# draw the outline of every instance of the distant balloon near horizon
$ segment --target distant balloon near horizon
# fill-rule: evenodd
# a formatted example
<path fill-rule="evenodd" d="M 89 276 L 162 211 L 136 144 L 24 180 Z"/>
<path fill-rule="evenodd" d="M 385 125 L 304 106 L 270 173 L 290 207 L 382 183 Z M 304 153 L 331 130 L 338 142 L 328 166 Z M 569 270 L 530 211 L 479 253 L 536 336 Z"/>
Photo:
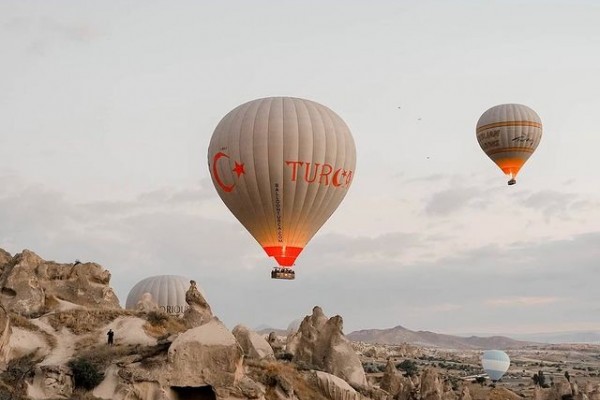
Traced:
<path fill-rule="evenodd" d="M 507 371 L 510 365 L 510 359 L 508 355 L 504 352 L 499 350 L 489 350 L 485 351 L 481 359 L 482 366 L 484 370 L 488 375 L 491 380 L 495 382 L 501 379 L 502 377 Z"/>
<path fill-rule="evenodd" d="M 509 178 L 508 185 L 516 184 L 516 177 L 523 166 L 539 145 L 542 135 L 542 121 L 536 112 L 527 106 L 519 104 L 502 104 L 491 108 L 484 112 L 477 122 L 476 136 L 481 148 L 488 156 L 505 174 Z"/>
<path fill-rule="evenodd" d="M 254 100 L 240 105 L 224 116 L 215 129 L 208 150 L 208 164 L 213 183 L 219 195 L 227 207 L 263 248 L 267 255 L 274 258 L 278 266 L 278 271 L 287 271 L 285 279 L 293 279 L 294 275 L 291 268 L 309 241 L 339 206 L 353 181 L 356 158 L 355 144 L 349 129 L 343 120 L 334 112 L 325 106 L 309 100 L 289 97 L 271 97 Z"/>
<path fill-rule="evenodd" d="M 298 318 L 300 319 L 296 319 L 291 322 L 290 323 L 287 328 L 287 333 L 290 334 L 296 333 L 298 331 L 303 320 L 303 318 Z"/>
<path fill-rule="evenodd" d="M 185 310 L 188 306 L 185 300 L 185 295 L 190 286 L 190 279 L 182 276 L 172 275 L 159 275 L 146 278 L 138 282 L 130 291 L 127 297 L 126 304 L 126 309 L 135 310 L 138 302 L 142 299 L 145 293 L 150 293 L 152 301 L 158 305 L 162 311 L 171 314 L 183 314 Z M 200 288 L 198 288 L 201 293 L 204 294 Z"/>

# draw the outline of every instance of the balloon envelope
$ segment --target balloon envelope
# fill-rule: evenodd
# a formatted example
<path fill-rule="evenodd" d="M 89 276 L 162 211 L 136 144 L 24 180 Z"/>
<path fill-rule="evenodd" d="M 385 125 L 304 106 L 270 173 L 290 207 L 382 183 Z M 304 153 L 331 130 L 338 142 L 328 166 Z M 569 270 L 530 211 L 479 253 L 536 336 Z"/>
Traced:
<path fill-rule="evenodd" d="M 130 291 L 127 297 L 126 304 L 126 309 L 136 309 L 138 303 L 147 292 L 151 295 L 151 300 L 159 306 L 161 310 L 171 314 L 182 314 L 188 306 L 185 300 L 185 295 L 190 286 L 190 279 L 181 276 L 171 275 L 160 275 L 146 278 L 137 283 Z"/>
<path fill-rule="evenodd" d="M 286 97 L 270 97 L 251 101 L 232 110 L 220 121 L 213 134 L 208 151 L 208 162 L 213 183 L 219 195 L 228 208 L 259 243 L 270 257 L 274 257 L 281 267 L 291 267 L 300 253 L 312 237 L 332 214 L 345 196 L 352 182 L 355 168 L 355 145 L 349 129 L 341 118 L 327 107 L 308 100 Z"/>
<path fill-rule="evenodd" d="M 530 108 L 524 105 L 516 104 L 503 104 L 491 108 L 484 112 L 477 123 L 476 134 L 479 144 L 482 149 L 513 182 L 522 167 L 536 149 L 541 139 L 542 133 L 542 125 L 540 117 Z"/>
<path fill-rule="evenodd" d="M 510 358 L 505 352 L 497 350 L 490 350 L 484 352 L 481 360 L 482 366 L 484 370 L 488 375 L 492 381 L 496 381 L 500 379 L 505 374 L 508 369 L 510 365 Z"/>

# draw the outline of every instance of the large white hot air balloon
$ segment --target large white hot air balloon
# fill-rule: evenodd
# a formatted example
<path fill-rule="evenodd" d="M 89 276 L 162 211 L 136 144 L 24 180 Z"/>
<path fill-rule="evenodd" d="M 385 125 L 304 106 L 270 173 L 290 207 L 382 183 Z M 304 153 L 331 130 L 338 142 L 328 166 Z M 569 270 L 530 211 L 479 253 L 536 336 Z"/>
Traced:
<path fill-rule="evenodd" d="M 268 255 L 276 260 L 279 266 L 272 273 L 273 278 L 294 279 L 295 275 L 291 269 L 296 259 L 313 236 L 332 214 L 345 196 L 353 180 L 356 158 L 354 141 L 348 127 L 338 115 L 328 108 L 313 101 L 287 97 L 271 97 L 254 100 L 241 105 L 230 112 L 220 121 L 213 134 L 208 151 L 208 163 L 213 183 L 220 197 L 234 215 L 260 244 Z"/>
<path fill-rule="evenodd" d="M 126 309 L 136 309 L 139 301 L 144 299 L 150 300 L 158 305 L 161 310 L 170 314 L 183 314 L 185 310 L 188 306 L 185 300 L 185 295 L 190 286 L 190 279 L 181 276 L 171 275 L 160 275 L 146 278 L 138 282 L 130 291 L 127 297 L 126 304 Z M 203 295 L 202 290 L 198 288 Z"/>
<path fill-rule="evenodd" d="M 541 120 L 537 113 L 527 106 L 518 104 L 503 104 L 491 108 L 484 112 L 478 121 L 476 131 L 477 139 L 481 148 L 491 159 L 509 178 L 508 185 L 516 184 L 516 177 L 522 167 L 536 149 L 542 137 L 542 125 Z"/>
<path fill-rule="evenodd" d="M 510 365 L 510 358 L 505 352 L 497 350 L 490 350 L 484 352 L 481 360 L 482 366 L 484 370 L 488 375 L 490 379 L 494 382 L 500 380 L 507 371 Z"/>

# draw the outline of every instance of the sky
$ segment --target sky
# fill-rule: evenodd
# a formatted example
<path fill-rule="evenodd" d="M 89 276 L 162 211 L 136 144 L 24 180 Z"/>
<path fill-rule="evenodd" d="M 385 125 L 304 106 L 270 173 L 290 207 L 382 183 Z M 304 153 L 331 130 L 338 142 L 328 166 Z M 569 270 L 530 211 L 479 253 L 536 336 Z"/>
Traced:
<path fill-rule="evenodd" d="M 97 262 L 112 272 L 111 284 L 123 305 L 130 287 L 147 276 L 178 274 L 198 281 L 217 316 L 228 325 L 284 327 L 319 304 L 327 316 L 342 315 L 345 331 L 396 326 L 447 333 L 525 333 L 600 329 L 600 157 L 600 97 L 600 3 L 596 1 L 252 1 L 0 1 L 0 247 L 14 254 L 29 248 L 45 259 L 68 263 L 76 259 Z M 210 179 L 206 158 L 209 140 L 220 119 L 240 103 L 267 96 L 295 96 L 322 103 L 342 117 L 351 130 L 357 146 L 357 165 L 353 183 L 343 203 L 296 260 L 296 281 L 270 280 L 273 262 L 223 205 Z M 524 103 L 538 112 L 545 127 L 541 143 L 518 177 L 518 184 L 508 187 L 502 172 L 480 151 L 474 128 L 484 110 L 501 103 Z"/>

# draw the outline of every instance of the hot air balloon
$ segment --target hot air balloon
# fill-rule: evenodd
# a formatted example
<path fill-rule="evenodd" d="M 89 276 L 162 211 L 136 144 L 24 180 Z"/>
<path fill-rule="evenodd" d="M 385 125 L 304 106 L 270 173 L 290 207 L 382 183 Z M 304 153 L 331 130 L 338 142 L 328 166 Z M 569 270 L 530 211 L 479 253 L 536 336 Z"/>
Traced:
<path fill-rule="evenodd" d="M 540 117 L 530 108 L 524 105 L 516 104 L 503 104 L 491 108 L 484 112 L 477 123 L 476 134 L 478 142 L 482 149 L 498 166 L 509 178 L 508 185 L 515 185 L 516 177 L 522 167 L 536 149 L 541 139 L 542 133 L 542 125 Z"/>
<path fill-rule="evenodd" d="M 493 382 L 500 380 L 502 376 L 506 373 L 510 365 L 510 358 L 505 352 L 497 350 L 490 350 L 484 352 L 481 360 L 483 369 L 488 375 Z"/>
<path fill-rule="evenodd" d="M 278 265 L 271 273 L 271 277 L 277 279 L 295 279 L 295 274 L 292 268 L 296 259 L 310 240 L 336 209 L 345 196 L 353 180 L 356 158 L 354 141 L 348 127 L 338 115 L 325 106 L 305 99 L 285 97 L 272 97 L 254 100 L 241 105 L 229 112 L 218 124 L 213 134 L 208 151 L 208 164 L 213 183 L 219 195 L 227 207 L 263 248 L 267 255 L 274 258 Z"/>
<path fill-rule="evenodd" d="M 139 301 L 143 299 L 150 300 L 158 305 L 161 310 L 170 314 L 183 314 L 185 310 L 188 306 L 185 300 L 185 295 L 190 286 L 190 279 L 181 276 L 171 275 L 160 275 L 146 278 L 138 282 L 130 291 L 127 297 L 126 304 L 126 309 L 136 309 Z M 203 295 L 202 290 L 198 288 Z"/>

